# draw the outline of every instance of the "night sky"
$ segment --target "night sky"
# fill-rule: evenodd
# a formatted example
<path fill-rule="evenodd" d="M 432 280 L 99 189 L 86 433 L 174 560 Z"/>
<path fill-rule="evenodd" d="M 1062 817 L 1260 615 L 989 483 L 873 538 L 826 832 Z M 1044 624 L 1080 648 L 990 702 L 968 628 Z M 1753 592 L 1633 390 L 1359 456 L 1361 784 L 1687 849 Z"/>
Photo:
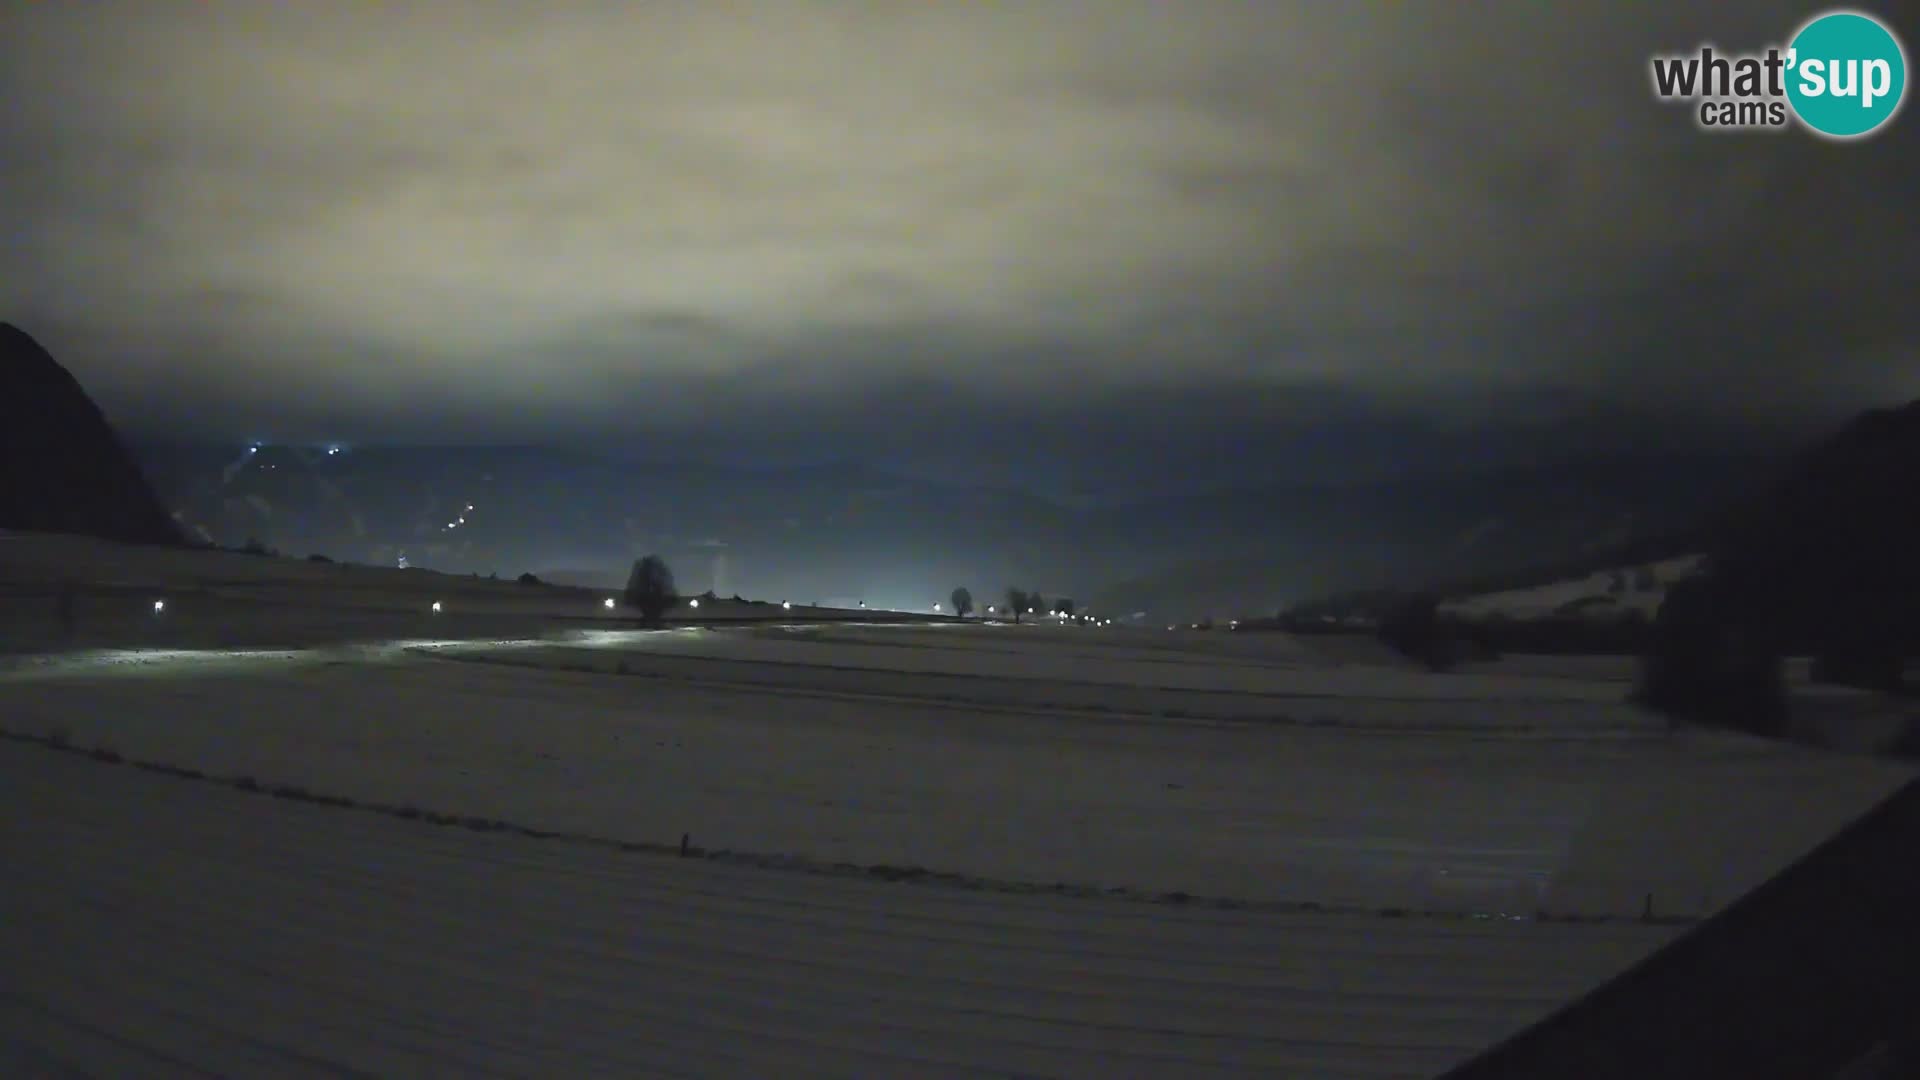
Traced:
<path fill-rule="evenodd" d="M 140 432 L 229 438 L 557 442 L 651 454 L 779 459 L 840 456 L 1115 484 L 1151 462 L 1207 482 L 1310 437 L 1322 470 L 1410 431 L 1534 432 L 1498 445 L 1795 424 L 1920 395 L 1920 183 L 1911 110 L 1873 140 L 1829 144 L 1800 131 L 1709 135 L 1649 93 L 1649 53 L 1777 43 L 1813 9 L 1772 2 L 1410 3 L 553 3 L 271 4 L 202 2 L 14 3 L 0 20 L 0 316 L 32 332 L 77 373 L 116 419 Z"/>

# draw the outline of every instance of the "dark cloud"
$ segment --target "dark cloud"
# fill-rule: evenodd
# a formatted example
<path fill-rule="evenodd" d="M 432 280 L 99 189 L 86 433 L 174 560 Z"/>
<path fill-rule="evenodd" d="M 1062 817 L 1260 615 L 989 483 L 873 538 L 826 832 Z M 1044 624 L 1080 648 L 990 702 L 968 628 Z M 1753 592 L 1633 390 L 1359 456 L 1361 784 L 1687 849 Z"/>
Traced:
<path fill-rule="evenodd" d="M 1300 414 L 1380 408 L 1479 418 L 1576 399 L 1597 410 L 1663 402 L 1768 417 L 1920 395 L 1920 333 L 1911 299 L 1920 231 L 1910 132 L 1839 146 L 1798 133 L 1709 136 L 1647 93 L 1646 56 L 1711 40 L 1733 49 L 1777 41 L 1807 14 L 1789 3 L 1206 3 L 699 5 L 422 3 L 321 11 L 226 3 L 16 4 L 0 17 L 0 313 L 44 337 L 124 416 L 377 437 L 418 429 L 576 438 L 765 443 L 772 433 L 951 454 L 955 439 L 1011 438 L 1067 455 L 1073 438 L 1002 432 L 999 417 L 1020 417 L 1053 431 L 1201 440 L 1227 400 L 1236 425 L 1294 424 Z"/>

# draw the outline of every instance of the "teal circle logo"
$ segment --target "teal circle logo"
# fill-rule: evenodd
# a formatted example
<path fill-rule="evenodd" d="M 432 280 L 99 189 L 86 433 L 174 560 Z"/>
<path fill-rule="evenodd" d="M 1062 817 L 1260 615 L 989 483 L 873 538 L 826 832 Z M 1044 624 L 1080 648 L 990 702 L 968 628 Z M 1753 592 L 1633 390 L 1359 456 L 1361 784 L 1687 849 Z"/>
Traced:
<path fill-rule="evenodd" d="M 1789 44 L 1786 92 L 1790 105 L 1802 123 L 1816 133 L 1834 139 L 1850 139 L 1870 134 L 1890 122 L 1901 106 L 1906 85 L 1906 58 L 1901 44 L 1889 28 L 1871 16 L 1851 11 L 1834 11 L 1816 17 L 1803 26 Z"/>

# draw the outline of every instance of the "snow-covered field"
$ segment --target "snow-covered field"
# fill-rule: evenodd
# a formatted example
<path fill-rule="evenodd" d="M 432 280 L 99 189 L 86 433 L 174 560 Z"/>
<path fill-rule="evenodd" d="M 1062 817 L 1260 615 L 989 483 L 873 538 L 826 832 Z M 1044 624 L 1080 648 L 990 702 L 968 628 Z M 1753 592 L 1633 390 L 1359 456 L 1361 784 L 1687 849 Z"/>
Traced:
<path fill-rule="evenodd" d="M 428 570 L 336 564 L 217 551 L 135 547 L 88 538 L 0 531 L 0 654 L 82 646 L 279 647 L 369 638 L 494 636 L 545 632 L 572 627 L 632 626 L 635 612 L 605 603 L 616 596 L 610 591 L 443 574 Z M 743 604 L 724 599 L 672 611 L 673 621 L 720 623 L 845 617 L 925 619 L 925 614 L 854 612 L 779 603 Z M 61 627 L 61 591 L 71 585 L 73 634 Z"/>
<path fill-rule="evenodd" d="M 1693 555 L 1633 566 L 1619 567 L 1532 588 L 1485 593 L 1443 602 L 1441 612 L 1469 619 L 1499 616 L 1516 620 L 1535 619 L 1564 614 L 1578 614 L 1595 618 L 1618 617 L 1634 611 L 1651 619 L 1671 585 L 1694 574 L 1701 566 L 1703 556 Z"/>
<path fill-rule="evenodd" d="M 127 1076 L 945 1076 L 1430 1077 L 1629 963 L 1673 932 L 1635 925 L 1574 927 L 1213 910 L 881 883 L 615 852 L 504 833 L 483 833 L 265 797 L 0 742 L 9 814 L 0 820 L 9 884 L 0 893 L 0 1074 Z"/>
<path fill-rule="evenodd" d="M 1905 766 L 1723 735 L 1668 732 L 1622 703 L 1624 664 L 1511 661 L 1444 676 L 1290 637 L 1043 626 L 786 624 L 637 631 L 555 621 L 550 610 L 505 611 L 478 636 L 449 620 L 397 627 L 384 615 L 425 595 L 384 590 L 415 575 L 209 554 L 157 556 L 82 545 L 63 557 L 37 540 L 0 541 L 0 583 L 62 578 L 173 591 L 254 572 L 256 590 L 167 629 L 131 621 L 55 643 L 36 619 L 16 615 L 16 654 L 0 664 L 0 730 L 232 779 L 671 852 L 686 838 L 697 858 L 679 859 L 507 832 L 471 832 L 164 776 L 32 745 L 0 744 L 8 876 L 37 885 L 0 894 L 0 1042 L 119 1071 L 133 1045 L 224 1072 L 277 1072 L 337 1062 L 379 1073 L 584 1072 L 1080 1075 L 1431 1075 L 1625 966 L 1784 866 L 1909 778 Z M 292 644 L 247 649 L 248 624 L 277 620 Z"/>

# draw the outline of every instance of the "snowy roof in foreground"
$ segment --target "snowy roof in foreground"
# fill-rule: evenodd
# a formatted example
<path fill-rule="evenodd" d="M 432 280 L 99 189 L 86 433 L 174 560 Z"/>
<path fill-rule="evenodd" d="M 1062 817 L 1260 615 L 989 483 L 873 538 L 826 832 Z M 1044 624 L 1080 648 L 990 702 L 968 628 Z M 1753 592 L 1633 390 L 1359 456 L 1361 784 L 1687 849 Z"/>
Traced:
<path fill-rule="evenodd" d="M 6 858 L 15 887 L 0 891 L 0 969 L 11 973 L 1 1018 L 9 1062 L 30 1072 L 60 1064 L 106 1075 L 285 1074 L 354 1069 L 380 1074 L 968 1075 L 1429 1076 L 1522 1027 L 1666 941 L 1672 929 L 1632 925 L 1558 925 L 1197 910 L 1104 900 L 972 892 L 823 877 L 617 852 L 508 834 L 482 833 L 267 797 L 0 742 L 0 785 L 7 811 Z"/>

